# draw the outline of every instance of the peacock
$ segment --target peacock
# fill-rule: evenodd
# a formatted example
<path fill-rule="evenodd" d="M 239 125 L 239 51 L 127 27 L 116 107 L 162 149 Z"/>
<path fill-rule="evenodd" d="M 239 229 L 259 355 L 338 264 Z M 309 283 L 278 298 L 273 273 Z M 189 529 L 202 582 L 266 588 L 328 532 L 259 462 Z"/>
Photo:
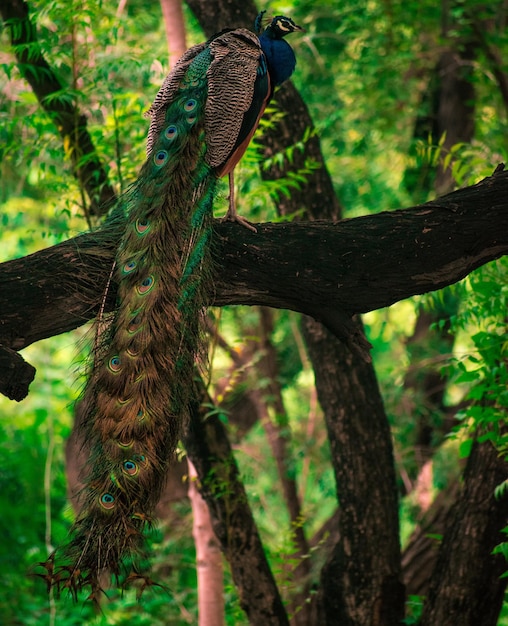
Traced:
<path fill-rule="evenodd" d="M 150 581 L 143 573 L 143 530 L 151 524 L 153 511 L 160 497 L 168 467 L 188 415 L 196 362 L 205 363 L 202 327 L 204 311 L 213 294 L 213 270 L 212 211 L 218 178 L 230 175 L 229 207 L 225 218 L 254 228 L 236 212 L 234 194 L 233 170 L 241 158 L 276 87 L 289 78 L 295 69 L 295 54 L 283 37 L 301 29 L 289 17 L 278 15 L 264 23 L 263 11 L 255 20 L 256 34 L 246 29 L 226 29 L 186 51 L 163 83 L 147 114 L 151 118 L 147 141 L 147 158 L 134 185 L 120 201 L 129 215 L 116 256 L 113 276 L 118 284 L 117 308 L 110 318 L 97 321 L 98 337 L 82 398 L 80 435 L 86 455 L 79 512 L 68 543 L 53 553 L 45 564 L 48 587 L 67 588 L 75 598 L 80 589 L 90 589 L 90 597 L 96 600 L 101 589 L 101 579 L 109 572 L 115 576 L 118 584 L 142 579 L 144 586 Z"/>

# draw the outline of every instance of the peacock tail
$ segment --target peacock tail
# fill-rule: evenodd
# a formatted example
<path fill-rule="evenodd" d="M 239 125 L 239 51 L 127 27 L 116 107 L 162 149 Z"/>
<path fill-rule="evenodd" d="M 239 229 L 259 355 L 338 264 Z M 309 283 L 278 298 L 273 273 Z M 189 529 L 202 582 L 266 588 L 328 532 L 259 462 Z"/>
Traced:
<path fill-rule="evenodd" d="M 232 171 L 246 147 L 273 90 L 267 60 L 258 37 L 246 29 L 224 31 L 187 51 L 163 84 L 149 111 L 151 121 L 147 143 L 147 158 L 134 185 L 120 201 L 128 209 L 127 225 L 117 252 L 114 272 L 119 291 L 116 311 L 107 322 L 98 321 L 98 341 L 82 398 L 80 434 L 87 460 L 84 470 L 79 512 L 68 544 L 58 549 L 45 564 L 47 584 L 69 589 L 73 595 L 86 586 L 94 599 L 100 591 L 103 574 L 111 573 L 119 580 L 148 579 L 142 574 L 143 530 L 149 524 L 165 483 L 165 476 L 189 412 L 196 361 L 205 363 L 202 323 L 206 307 L 212 299 L 214 266 L 211 220 L 217 179 Z"/>

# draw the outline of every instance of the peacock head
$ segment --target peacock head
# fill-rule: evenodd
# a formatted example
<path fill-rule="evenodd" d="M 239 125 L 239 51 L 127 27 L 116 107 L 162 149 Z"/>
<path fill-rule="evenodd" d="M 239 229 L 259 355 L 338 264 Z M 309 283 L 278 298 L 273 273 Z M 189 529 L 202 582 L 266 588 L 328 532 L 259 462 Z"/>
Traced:
<path fill-rule="evenodd" d="M 286 16 L 278 15 L 269 20 L 267 25 L 263 33 L 266 36 L 272 39 L 281 39 L 292 32 L 299 31 L 304 31 L 304 29 L 296 24 L 292 19 Z M 255 30 L 258 34 L 262 32 L 264 20 L 263 17 L 266 11 L 261 11 L 256 18 L 255 23 Z"/>

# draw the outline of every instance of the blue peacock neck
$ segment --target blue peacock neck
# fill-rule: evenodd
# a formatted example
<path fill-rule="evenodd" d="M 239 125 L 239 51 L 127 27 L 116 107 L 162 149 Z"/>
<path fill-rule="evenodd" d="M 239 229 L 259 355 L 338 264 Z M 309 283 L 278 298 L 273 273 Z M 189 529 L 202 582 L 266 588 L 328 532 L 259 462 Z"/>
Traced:
<path fill-rule="evenodd" d="M 260 36 L 259 40 L 266 59 L 271 81 L 274 86 L 280 85 L 291 77 L 296 65 L 296 58 L 290 45 L 277 33 L 273 33 L 269 26 Z"/>

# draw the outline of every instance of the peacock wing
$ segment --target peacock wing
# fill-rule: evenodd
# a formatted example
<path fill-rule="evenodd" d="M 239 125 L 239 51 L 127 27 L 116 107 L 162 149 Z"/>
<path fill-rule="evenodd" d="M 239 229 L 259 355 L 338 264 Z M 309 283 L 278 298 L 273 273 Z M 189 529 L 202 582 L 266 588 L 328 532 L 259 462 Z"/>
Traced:
<path fill-rule="evenodd" d="M 199 54 L 207 47 L 207 43 L 202 43 L 192 47 L 185 52 L 178 61 L 173 69 L 165 79 L 151 106 L 144 115 L 151 118 L 150 126 L 147 137 L 147 156 L 149 156 L 161 131 L 164 126 L 166 111 L 173 100 L 186 73 L 193 60 Z"/>
<path fill-rule="evenodd" d="M 205 111 L 205 123 L 207 142 L 207 161 L 210 166 L 215 168 L 218 176 L 222 176 L 232 170 L 245 150 L 249 140 L 256 128 L 270 94 L 270 86 L 263 54 L 257 36 L 245 29 L 236 29 L 219 35 L 209 43 L 212 60 L 207 72 L 208 96 Z"/>

